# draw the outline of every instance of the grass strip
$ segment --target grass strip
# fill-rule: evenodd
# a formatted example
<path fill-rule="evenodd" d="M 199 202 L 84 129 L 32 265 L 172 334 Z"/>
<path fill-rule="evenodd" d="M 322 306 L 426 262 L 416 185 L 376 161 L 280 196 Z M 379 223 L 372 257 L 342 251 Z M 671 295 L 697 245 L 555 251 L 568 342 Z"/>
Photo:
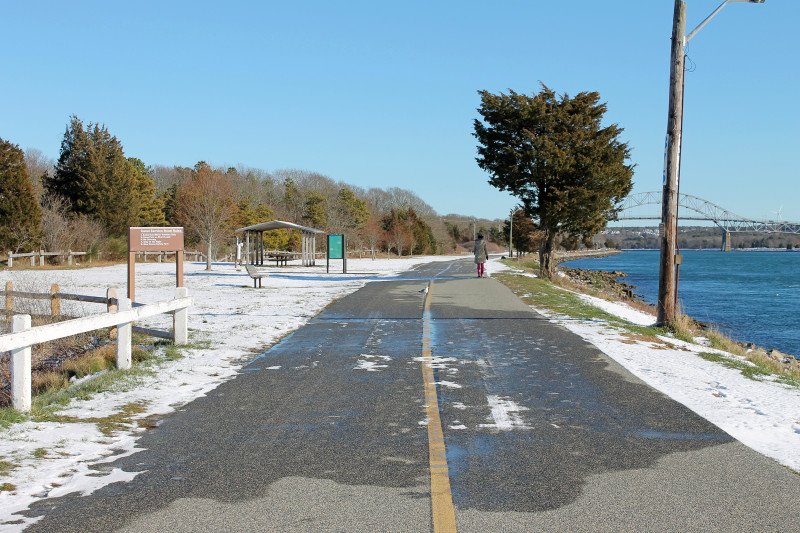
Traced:
<path fill-rule="evenodd" d="M 704 359 L 722 364 L 729 368 L 739 370 L 746 377 L 756 380 L 768 377 L 778 383 L 800 388 L 800 375 L 768 357 L 758 350 L 749 351 L 715 329 L 699 330 L 695 321 L 683 313 L 672 329 L 653 326 L 642 326 L 631 324 L 583 300 L 574 291 L 582 289 L 570 282 L 569 289 L 559 286 L 560 279 L 548 280 L 530 276 L 538 271 L 538 265 L 535 260 L 520 261 L 508 260 L 502 261 L 514 270 L 493 275 L 528 305 L 545 310 L 561 317 L 572 319 L 602 322 L 608 326 L 629 333 L 627 337 L 632 341 L 643 341 L 663 344 L 667 348 L 675 347 L 657 337 L 669 336 L 696 345 L 696 337 L 708 338 L 710 347 L 745 358 L 741 360 L 710 352 L 699 353 Z M 604 295 L 592 294 L 600 297 Z"/>

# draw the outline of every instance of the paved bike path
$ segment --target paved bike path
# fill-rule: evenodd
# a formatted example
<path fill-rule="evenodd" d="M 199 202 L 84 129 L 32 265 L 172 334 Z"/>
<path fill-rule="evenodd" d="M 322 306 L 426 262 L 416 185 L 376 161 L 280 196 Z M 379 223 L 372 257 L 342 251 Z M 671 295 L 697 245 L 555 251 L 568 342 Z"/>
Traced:
<path fill-rule="evenodd" d="M 800 494 L 800 477 L 747 448 L 695 414 L 639 381 L 583 340 L 531 311 L 494 279 L 472 279 L 473 264 L 462 262 L 421 266 L 410 280 L 375 282 L 336 303 L 243 369 L 238 376 L 173 414 L 139 440 L 142 451 L 108 466 L 141 472 L 132 482 L 112 484 L 87 497 L 72 495 L 38 503 L 28 514 L 43 516 L 30 531 L 433 531 L 429 434 L 423 378 L 423 351 L 430 350 L 447 460 L 455 523 L 459 531 L 690 531 L 704 529 L 748 531 L 778 530 L 797 521 L 799 500 L 786 494 Z"/>

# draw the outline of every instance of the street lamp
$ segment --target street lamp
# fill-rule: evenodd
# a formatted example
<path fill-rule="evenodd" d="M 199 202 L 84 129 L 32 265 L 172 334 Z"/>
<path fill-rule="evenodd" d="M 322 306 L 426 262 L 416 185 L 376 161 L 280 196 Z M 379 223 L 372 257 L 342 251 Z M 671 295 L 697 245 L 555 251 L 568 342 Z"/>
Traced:
<path fill-rule="evenodd" d="M 766 0 L 726 0 L 696 28 L 687 35 L 685 34 L 686 16 L 686 3 L 682 0 L 676 0 L 675 4 L 671 54 L 670 86 L 667 137 L 663 180 L 662 219 L 659 230 L 662 235 L 657 310 L 657 325 L 670 326 L 676 321 L 677 301 L 677 283 L 675 277 L 677 233 L 678 190 L 680 171 L 680 155 L 682 130 L 685 45 L 726 5 L 732 2 L 762 3 Z"/>
<path fill-rule="evenodd" d="M 700 30 L 729 3 L 734 2 L 738 2 L 755 3 L 760 4 L 765 2 L 765 0 L 725 0 L 721 5 L 702 22 L 691 32 L 687 35 L 684 41 L 684 47 Z"/>

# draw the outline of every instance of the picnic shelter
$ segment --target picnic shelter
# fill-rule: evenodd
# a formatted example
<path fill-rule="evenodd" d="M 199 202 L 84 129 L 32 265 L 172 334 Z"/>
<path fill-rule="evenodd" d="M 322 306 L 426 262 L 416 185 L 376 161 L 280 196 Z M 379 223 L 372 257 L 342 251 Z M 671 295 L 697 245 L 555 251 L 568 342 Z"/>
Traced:
<path fill-rule="evenodd" d="M 236 234 L 245 233 L 244 248 L 244 257 L 248 264 L 263 266 L 266 257 L 263 234 L 264 231 L 280 229 L 289 229 L 301 231 L 301 252 L 302 266 L 315 266 L 316 235 L 326 233 L 323 231 L 285 221 L 274 220 L 249 226 L 235 230 Z M 285 265 L 289 255 L 283 254 L 272 257 L 277 262 L 282 261 Z"/>

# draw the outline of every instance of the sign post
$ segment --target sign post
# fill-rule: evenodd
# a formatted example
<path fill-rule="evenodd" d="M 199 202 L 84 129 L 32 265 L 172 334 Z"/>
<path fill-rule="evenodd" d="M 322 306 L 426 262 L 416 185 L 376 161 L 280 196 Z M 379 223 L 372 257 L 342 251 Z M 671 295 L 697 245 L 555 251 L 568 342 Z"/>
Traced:
<path fill-rule="evenodd" d="M 347 273 L 346 244 L 346 235 L 328 235 L 327 250 L 328 250 L 327 257 L 327 265 L 326 270 L 329 274 L 330 268 L 330 259 L 343 259 L 343 273 Z"/>
<path fill-rule="evenodd" d="M 176 287 L 183 287 L 184 227 L 130 227 L 128 238 L 129 249 L 128 260 L 128 297 L 131 301 L 135 301 L 135 258 L 136 252 L 151 251 L 176 251 Z"/>

